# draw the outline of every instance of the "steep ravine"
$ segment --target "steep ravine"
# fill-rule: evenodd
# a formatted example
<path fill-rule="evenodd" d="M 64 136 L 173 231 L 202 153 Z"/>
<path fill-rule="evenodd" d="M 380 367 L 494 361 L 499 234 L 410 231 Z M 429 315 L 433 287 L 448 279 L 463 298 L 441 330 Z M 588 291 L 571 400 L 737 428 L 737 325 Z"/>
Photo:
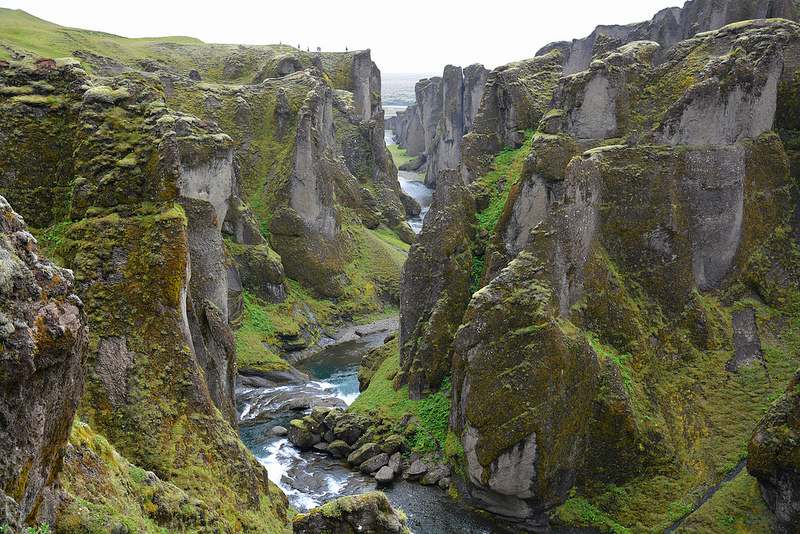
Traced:
<path fill-rule="evenodd" d="M 47 525 L 57 533 L 382 534 L 496 533 L 800 533 L 800 23 L 796 0 L 691 0 L 641 23 L 598 27 L 586 38 L 546 45 L 535 56 L 495 68 L 451 66 L 417 82 L 407 109 L 383 109 L 381 73 L 368 51 L 313 53 L 289 46 L 211 45 L 188 37 L 136 40 L 50 24 L 20 11 L 0 11 L 0 533 Z"/>

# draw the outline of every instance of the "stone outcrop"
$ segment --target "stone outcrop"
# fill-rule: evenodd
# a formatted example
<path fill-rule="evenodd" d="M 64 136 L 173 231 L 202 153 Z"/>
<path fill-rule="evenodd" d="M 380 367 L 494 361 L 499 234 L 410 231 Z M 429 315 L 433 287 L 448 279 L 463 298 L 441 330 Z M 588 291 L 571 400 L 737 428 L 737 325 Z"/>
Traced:
<path fill-rule="evenodd" d="M 379 492 L 373 492 L 360 495 L 342 497 L 329 502 L 318 508 L 313 509 L 307 513 L 296 516 L 293 521 L 293 533 L 298 534 L 313 534 L 325 532 L 334 532 L 338 534 L 406 534 L 411 532 L 406 525 L 406 519 L 403 513 L 393 508 L 384 494 Z"/>
<path fill-rule="evenodd" d="M 789 534 L 797 533 L 800 522 L 800 388 L 800 373 L 796 373 L 785 394 L 772 405 L 767 413 L 757 426 L 748 447 L 747 470 L 759 481 L 764 498 L 777 521 L 777 532 Z"/>
<path fill-rule="evenodd" d="M 599 25 L 588 37 L 567 42 L 551 43 L 536 54 L 542 55 L 556 49 L 565 55 L 564 75 L 570 75 L 586 70 L 594 58 L 610 51 L 626 43 L 645 40 L 658 42 L 664 53 L 679 42 L 692 37 L 699 33 L 718 29 L 735 22 L 757 19 L 780 18 L 795 20 L 800 16 L 794 3 L 789 0 L 769 0 L 761 2 L 734 0 L 690 0 L 681 8 L 670 8 L 660 11 L 650 21 L 626 25 Z"/>
<path fill-rule="evenodd" d="M 81 416 L 131 462 L 152 471 L 196 499 L 214 505 L 220 512 L 218 526 L 227 528 L 223 510 L 236 511 L 246 530 L 257 530 L 258 524 L 285 525 L 285 499 L 271 491 L 266 472 L 238 442 L 233 394 L 236 367 L 233 335 L 228 323 L 228 291 L 222 229 L 230 205 L 238 205 L 231 138 L 212 125 L 188 115 L 169 111 L 154 80 L 134 74 L 104 80 L 100 86 L 75 64 L 38 66 L 12 65 L 1 71 L 3 94 L 2 119 L 9 133 L 2 138 L 3 151 L 15 150 L 19 156 L 1 161 L 2 190 L 10 199 L 24 202 L 37 180 L 39 194 L 57 208 L 35 216 L 42 228 L 59 222 L 57 239 L 46 241 L 56 255 L 75 272 L 75 289 L 85 304 L 89 328 L 86 389 L 79 408 Z M 47 97 L 14 100 L 14 87 L 44 86 Z M 203 484 L 196 485 L 198 462 L 202 462 Z M 59 423 L 66 434 L 71 419 L 65 415 Z M 34 167 L 27 166 L 33 157 L 41 162 Z M 35 210 L 35 204 L 26 204 L 25 210 Z M 63 193 L 68 183 L 72 194 Z M 34 156 L 45 150 L 47 157 Z"/>
<path fill-rule="evenodd" d="M 564 492 L 574 484 L 587 449 L 593 399 L 598 387 L 598 359 L 585 340 L 563 332 L 548 307 L 552 305 L 552 289 L 537 278 L 542 265 L 534 256 L 523 252 L 496 278 L 473 297 L 453 345 L 455 395 L 451 415 L 451 427 L 462 436 L 472 496 L 485 508 L 498 515 L 521 522 L 529 529 L 547 528 L 546 511 L 561 501 Z M 497 377 L 504 377 L 502 387 Z"/>
<path fill-rule="evenodd" d="M 452 361 L 453 400 L 450 425 L 462 443 L 469 496 L 485 508 L 531 531 L 546 531 L 553 520 L 567 527 L 603 527 L 607 518 L 594 522 L 579 513 L 589 503 L 626 528 L 659 528 L 663 517 L 627 519 L 626 504 L 607 505 L 618 489 L 657 508 L 659 499 L 636 482 L 657 473 L 686 489 L 715 483 L 714 476 L 686 477 L 669 467 L 675 460 L 711 466 L 723 448 L 700 435 L 722 437 L 733 464 L 770 399 L 761 389 L 797 365 L 789 343 L 775 350 L 780 365 L 763 358 L 761 344 L 765 330 L 787 332 L 788 326 L 770 325 L 758 306 L 794 317 L 794 293 L 800 285 L 794 238 L 795 193 L 786 148 L 791 146 L 792 91 L 798 70 L 799 25 L 782 19 L 734 24 L 671 45 L 668 51 L 659 40 L 627 40 L 596 55 L 584 70 L 561 77 L 562 50 L 554 49 L 530 62 L 496 70 L 489 77 L 473 130 L 464 138 L 463 161 L 473 177 L 479 224 L 489 235 L 476 234 L 469 246 L 474 254 L 481 242 L 489 243 L 472 281 L 479 283 L 459 324 L 440 331 L 455 332 L 452 343 L 445 336 L 432 357 L 415 359 L 405 342 L 426 337 L 401 331 L 404 371 L 430 377 Z M 785 465 L 765 460 L 759 479 L 771 508 L 791 522 L 794 477 Z M 435 310 L 449 299 L 438 287 L 442 274 L 422 285 L 419 274 L 410 282 L 416 295 L 432 296 L 424 310 Z M 734 426 L 720 414 L 731 410 L 748 423 Z M 419 308 L 402 300 L 403 321 Z M 452 233 L 440 233 L 434 243 L 445 247 Z M 415 389 L 408 377 L 410 397 L 435 381 Z M 522 77 L 541 82 L 527 90 Z M 776 117 L 784 117 L 778 136 L 774 131 Z M 502 147 L 520 147 L 497 156 Z M 406 270 L 415 264 L 413 250 Z"/>
<path fill-rule="evenodd" d="M 392 129 L 395 135 L 398 146 L 405 148 L 409 156 L 420 156 L 425 154 L 425 137 L 420 118 L 418 106 L 413 104 L 403 111 L 398 112 Z"/>
<path fill-rule="evenodd" d="M 562 71 L 562 56 L 557 50 L 543 56 L 499 67 L 492 71 L 487 78 L 481 103 L 473 121 L 473 129 L 463 139 L 462 174 L 468 184 L 487 172 L 495 154 L 505 147 L 518 147 L 523 143 L 526 130 L 534 129 L 547 110 Z"/>
<path fill-rule="evenodd" d="M 444 68 L 441 93 L 442 105 L 441 116 L 435 129 L 435 135 L 427 152 L 427 167 L 425 183 L 429 188 L 435 188 L 438 176 L 444 169 L 457 169 L 460 163 L 462 138 L 465 131 L 464 86 L 464 76 L 461 68 L 449 65 Z"/>
<path fill-rule="evenodd" d="M 36 239 L 28 232 L 25 222 L 0 195 L 0 448 L 3 452 L 0 462 L 0 524 L 20 529 L 25 525 L 54 522 L 56 509 L 61 499 L 59 481 L 63 452 L 83 388 L 84 372 L 82 365 L 87 345 L 86 319 L 81 301 L 73 291 L 74 277 L 71 271 L 57 267 L 39 255 Z"/>
<path fill-rule="evenodd" d="M 408 383 L 410 398 L 415 399 L 436 388 L 450 370 L 449 347 L 469 299 L 469 281 L 472 263 L 470 245 L 474 232 L 475 202 L 463 184 L 457 171 L 449 170 L 441 174 L 425 224 L 405 263 L 401 287 L 400 357 L 401 372 L 396 379 L 398 384 Z"/>
<path fill-rule="evenodd" d="M 442 76 L 420 80 L 416 86 L 416 104 L 399 113 L 393 123 L 393 129 L 399 146 L 406 149 L 409 155 L 420 156 L 420 163 L 412 170 L 419 171 L 424 170 L 426 175 L 425 184 L 434 189 L 439 175 L 445 169 L 460 169 L 462 138 L 472 127 L 481 102 L 488 72 L 482 65 L 474 64 L 463 69 L 450 65 L 446 66 Z"/>

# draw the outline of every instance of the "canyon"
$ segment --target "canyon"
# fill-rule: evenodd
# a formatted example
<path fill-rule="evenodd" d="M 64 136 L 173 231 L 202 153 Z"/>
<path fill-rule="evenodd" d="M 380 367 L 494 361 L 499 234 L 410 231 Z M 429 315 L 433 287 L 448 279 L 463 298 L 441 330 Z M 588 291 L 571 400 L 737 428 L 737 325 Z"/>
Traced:
<path fill-rule="evenodd" d="M 586 38 L 548 44 L 531 57 L 497 67 L 446 65 L 441 75 L 419 79 L 406 109 L 384 109 L 381 72 L 370 51 L 312 52 L 285 45 L 222 45 L 185 37 L 132 39 L 52 24 L 21 11 L 0 8 L 0 496 L 0 532 L 452 533 L 537 532 L 800 532 L 800 5 L 790 0 L 692 0 L 635 25 L 599 26 Z"/>

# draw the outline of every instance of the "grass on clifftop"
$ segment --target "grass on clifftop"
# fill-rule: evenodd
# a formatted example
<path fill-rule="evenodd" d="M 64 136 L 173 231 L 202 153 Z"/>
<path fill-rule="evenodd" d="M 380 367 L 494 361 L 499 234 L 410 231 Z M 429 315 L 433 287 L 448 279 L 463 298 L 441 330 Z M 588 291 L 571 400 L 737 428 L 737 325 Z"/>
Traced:
<path fill-rule="evenodd" d="M 391 154 L 393 160 L 395 164 L 398 168 L 402 165 L 411 161 L 415 159 L 414 157 L 407 154 L 407 150 L 402 148 L 395 144 L 390 144 L 388 148 Z"/>
<path fill-rule="evenodd" d="M 420 452 L 426 452 L 443 449 L 447 439 L 449 424 L 450 392 L 451 388 L 449 378 L 444 379 L 441 390 L 421 400 L 409 400 L 407 384 L 396 390 L 392 382 L 399 369 L 399 349 L 398 340 L 394 339 L 382 347 L 389 353 L 370 381 L 369 385 L 350 406 L 350 411 L 365 413 L 376 411 L 386 418 L 397 421 L 407 414 L 417 417 L 418 425 L 410 444 L 413 450 Z"/>
<path fill-rule="evenodd" d="M 491 171 L 476 180 L 480 190 L 489 196 L 488 206 L 482 211 L 477 214 L 478 228 L 477 235 L 479 241 L 473 249 L 481 254 L 473 254 L 472 271 L 470 281 L 470 289 L 473 294 L 479 289 L 485 266 L 484 252 L 488 241 L 494 233 L 497 224 L 506 206 L 511 188 L 520 180 L 524 163 L 531 150 L 533 135 L 533 130 L 527 130 L 525 136 L 525 143 L 518 149 L 506 148 L 495 157 Z M 490 236 L 482 239 L 481 235 Z"/>

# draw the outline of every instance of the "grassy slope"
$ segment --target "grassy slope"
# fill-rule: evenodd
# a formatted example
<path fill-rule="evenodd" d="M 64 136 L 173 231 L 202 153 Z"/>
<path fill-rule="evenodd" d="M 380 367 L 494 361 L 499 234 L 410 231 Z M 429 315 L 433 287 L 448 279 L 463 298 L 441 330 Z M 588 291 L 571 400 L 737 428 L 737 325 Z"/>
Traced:
<path fill-rule="evenodd" d="M 406 150 L 394 144 L 387 146 L 390 152 L 395 164 L 398 168 L 402 165 L 411 161 L 416 158 L 408 155 Z"/>
<path fill-rule="evenodd" d="M 386 353 L 385 359 L 372 378 L 366 390 L 362 392 L 350 407 L 351 411 L 366 413 L 376 411 L 391 420 L 398 420 L 407 414 L 416 416 L 419 422 L 411 442 L 412 448 L 420 452 L 425 452 L 443 448 L 447 439 L 450 402 L 450 386 L 447 378 L 439 391 L 421 400 L 409 400 L 407 384 L 395 390 L 393 383 L 394 377 L 399 369 L 399 349 L 398 340 L 394 339 L 382 348 Z"/>

